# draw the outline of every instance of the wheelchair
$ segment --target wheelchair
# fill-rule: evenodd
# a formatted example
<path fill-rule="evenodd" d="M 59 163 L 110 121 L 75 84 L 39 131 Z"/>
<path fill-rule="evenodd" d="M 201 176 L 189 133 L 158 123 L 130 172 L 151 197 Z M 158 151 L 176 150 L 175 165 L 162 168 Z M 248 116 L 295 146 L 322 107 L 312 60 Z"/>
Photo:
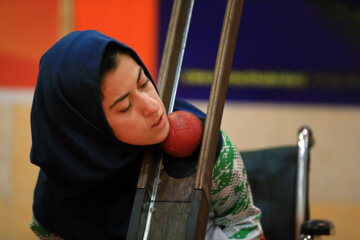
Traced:
<path fill-rule="evenodd" d="M 298 137 L 297 146 L 288 146 L 276 147 L 251 151 L 240 152 L 247 170 L 248 177 L 252 191 L 255 205 L 262 210 L 262 224 L 265 236 L 267 240 L 319 240 L 323 236 L 334 235 L 334 226 L 332 222 L 327 220 L 310 220 L 309 207 L 309 184 L 310 156 L 310 149 L 314 143 L 312 133 L 310 127 L 301 127 L 298 133 Z"/>

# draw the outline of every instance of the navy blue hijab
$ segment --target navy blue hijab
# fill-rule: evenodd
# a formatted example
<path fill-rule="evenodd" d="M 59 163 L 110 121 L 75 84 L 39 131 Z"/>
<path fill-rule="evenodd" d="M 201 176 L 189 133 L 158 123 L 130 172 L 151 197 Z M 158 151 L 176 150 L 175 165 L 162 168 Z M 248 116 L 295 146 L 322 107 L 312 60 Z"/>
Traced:
<path fill-rule="evenodd" d="M 34 204 L 33 208 L 35 217 L 45 228 L 67 239 L 119 239 L 125 237 L 138 176 L 142 152 L 144 148 L 123 143 L 116 139 L 107 121 L 101 104 L 100 87 L 100 67 L 104 50 L 109 43 L 113 42 L 129 50 L 132 56 L 139 65 L 143 67 L 145 74 L 153 81 L 148 71 L 136 53 L 125 45 L 96 31 L 72 32 L 59 41 L 43 55 L 40 61 L 39 75 L 34 96 L 31 114 L 32 145 L 31 156 L 31 162 L 41 168 L 34 196 Z"/>
<path fill-rule="evenodd" d="M 40 61 L 40 68 L 31 111 L 31 123 L 32 139 L 31 162 L 41 168 L 34 194 L 33 212 L 35 217 L 44 227 L 66 239 L 125 239 L 134 198 L 141 160 L 142 153 L 146 147 L 130 145 L 119 141 L 112 132 L 102 108 L 100 90 L 100 67 L 104 51 L 108 44 L 112 42 L 128 50 L 137 63 L 143 68 L 146 75 L 154 83 L 146 67 L 136 53 L 129 47 L 95 30 L 72 32 L 60 40 L 43 55 Z M 183 102 L 177 102 L 174 110 L 184 110 L 195 113 L 199 118 L 204 119 L 206 115 L 192 106 Z"/>

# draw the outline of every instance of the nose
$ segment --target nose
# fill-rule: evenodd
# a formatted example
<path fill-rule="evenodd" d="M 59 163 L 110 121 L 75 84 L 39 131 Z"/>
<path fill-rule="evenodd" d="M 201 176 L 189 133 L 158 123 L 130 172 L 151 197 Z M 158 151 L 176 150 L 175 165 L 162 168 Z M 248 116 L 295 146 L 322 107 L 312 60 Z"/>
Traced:
<path fill-rule="evenodd" d="M 149 95 L 144 93 L 145 94 L 140 94 L 139 99 L 139 106 L 142 113 L 145 117 L 150 116 L 158 111 L 160 107 L 158 102 L 153 97 Z"/>

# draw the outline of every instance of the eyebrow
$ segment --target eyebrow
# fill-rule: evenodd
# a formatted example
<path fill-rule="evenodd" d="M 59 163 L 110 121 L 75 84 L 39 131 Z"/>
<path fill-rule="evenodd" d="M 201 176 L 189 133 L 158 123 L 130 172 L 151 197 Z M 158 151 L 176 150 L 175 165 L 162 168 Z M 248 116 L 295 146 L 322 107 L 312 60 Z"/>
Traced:
<path fill-rule="evenodd" d="M 120 102 L 130 95 L 129 91 L 128 93 L 127 93 L 122 96 L 121 96 L 114 101 L 109 107 L 109 109 L 113 108 L 116 104 Z M 137 79 L 136 83 L 137 81 L 137 84 L 140 80 L 141 74 L 142 74 L 142 70 L 143 70 L 141 66 L 139 69 L 139 71 Z"/>
<path fill-rule="evenodd" d="M 137 84 L 140 80 L 140 79 L 142 72 L 143 68 L 141 67 L 140 66 L 137 80 Z"/>

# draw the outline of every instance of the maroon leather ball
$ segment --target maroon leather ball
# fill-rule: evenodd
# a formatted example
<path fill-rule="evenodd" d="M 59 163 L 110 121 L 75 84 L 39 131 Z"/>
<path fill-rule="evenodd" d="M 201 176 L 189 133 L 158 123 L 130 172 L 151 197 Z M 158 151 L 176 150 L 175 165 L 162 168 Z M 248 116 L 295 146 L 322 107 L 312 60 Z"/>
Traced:
<path fill-rule="evenodd" d="M 203 125 L 199 118 L 195 115 L 191 113 L 184 111 L 177 111 L 168 115 L 168 119 L 170 127 L 169 133 L 165 141 L 161 145 L 165 152 L 174 157 L 178 158 L 182 158 L 187 157 L 191 155 L 196 151 L 199 146 L 201 142 L 202 135 L 203 129 Z"/>

